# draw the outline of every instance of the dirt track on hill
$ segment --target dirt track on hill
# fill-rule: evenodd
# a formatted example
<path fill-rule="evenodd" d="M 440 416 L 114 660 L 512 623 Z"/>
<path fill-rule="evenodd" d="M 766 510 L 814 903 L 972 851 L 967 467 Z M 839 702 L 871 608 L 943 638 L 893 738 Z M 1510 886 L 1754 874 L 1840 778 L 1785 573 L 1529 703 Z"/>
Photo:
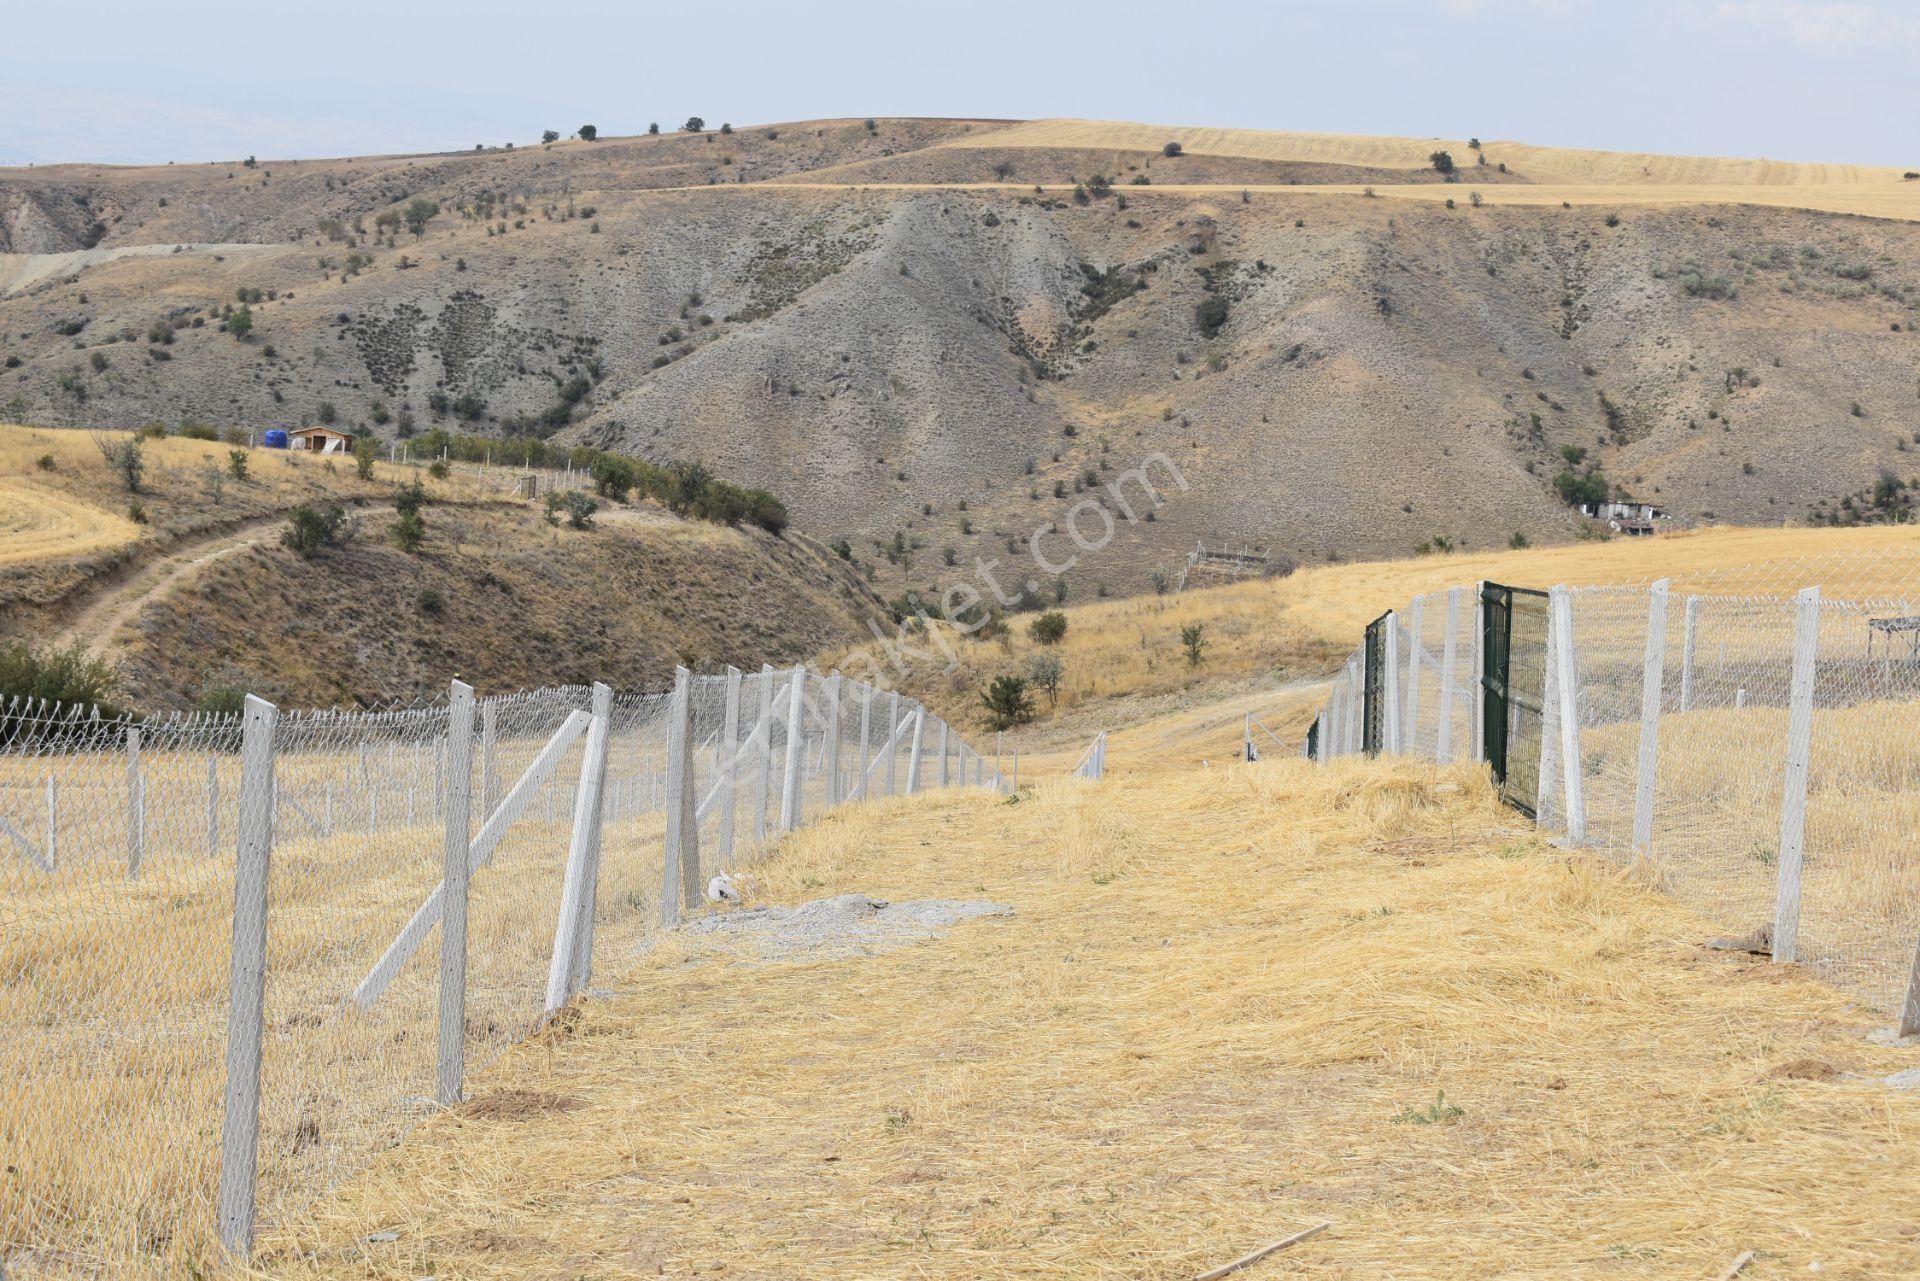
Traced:
<path fill-rule="evenodd" d="M 130 577 L 105 589 L 87 604 L 54 639 L 59 648 L 83 643 L 89 655 L 104 658 L 118 651 L 118 637 L 144 606 L 196 575 L 209 563 L 271 537 L 271 528 L 284 519 L 277 515 L 246 522 L 217 534 L 185 541 L 139 568 Z"/>

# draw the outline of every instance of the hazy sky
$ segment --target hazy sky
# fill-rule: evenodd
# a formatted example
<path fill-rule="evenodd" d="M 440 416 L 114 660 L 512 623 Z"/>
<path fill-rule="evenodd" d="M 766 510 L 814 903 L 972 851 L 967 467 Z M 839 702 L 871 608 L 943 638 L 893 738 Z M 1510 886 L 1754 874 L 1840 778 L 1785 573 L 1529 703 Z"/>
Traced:
<path fill-rule="evenodd" d="M 1162 123 L 1516 140 L 1593 148 L 1920 165 L 1920 0 L 1281 0 L 1177 4 L 911 3 L 528 3 L 331 0 L 322 4 L 0 0 L 0 164 L 306 157 L 526 142 L 591 121 L 606 135 L 676 126 L 690 115 L 742 125 L 836 115 L 1082 116 Z"/>

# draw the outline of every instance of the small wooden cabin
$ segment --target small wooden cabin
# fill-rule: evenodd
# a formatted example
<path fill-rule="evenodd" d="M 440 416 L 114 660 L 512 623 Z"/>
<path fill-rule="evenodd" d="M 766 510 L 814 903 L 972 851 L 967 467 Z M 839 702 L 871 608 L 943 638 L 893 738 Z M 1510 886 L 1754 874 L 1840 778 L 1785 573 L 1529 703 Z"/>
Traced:
<path fill-rule="evenodd" d="M 316 425 L 289 430 L 289 448 L 293 450 L 326 453 L 351 453 L 355 438 L 350 434 L 325 425 Z"/>

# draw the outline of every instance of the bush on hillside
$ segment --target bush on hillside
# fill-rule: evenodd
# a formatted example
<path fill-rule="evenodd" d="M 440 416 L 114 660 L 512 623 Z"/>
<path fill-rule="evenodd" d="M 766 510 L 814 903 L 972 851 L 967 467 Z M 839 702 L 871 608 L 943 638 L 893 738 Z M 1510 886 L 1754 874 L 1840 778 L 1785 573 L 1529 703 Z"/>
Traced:
<path fill-rule="evenodd" d="M 110 665 L 89 655 L 81 642 L 66 648 L 51 646 L 38 647 L 21 640 L 0 648 L 0 745 L 11 741 L 23 729 L 23 714 L 9 711 L 17 698 L 24 705 L 30 702 L 37 709 L 41 700 L 63 704 L 99 707 L 101 717 L 119 716 L 122 710 L 110 703 L 117 676 Z"/>

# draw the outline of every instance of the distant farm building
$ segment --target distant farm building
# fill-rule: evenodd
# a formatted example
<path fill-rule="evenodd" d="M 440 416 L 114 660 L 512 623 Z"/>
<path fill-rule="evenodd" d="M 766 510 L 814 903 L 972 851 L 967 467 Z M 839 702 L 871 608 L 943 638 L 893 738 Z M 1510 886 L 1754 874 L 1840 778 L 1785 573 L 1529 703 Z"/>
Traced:
<path fill-rule="evenodd" d="M 1581 504 L 1581 511 L 1588 517 L 1603 520 L 1623 520 L 1649 522 L 1665 518 L 1664 510 L 1652 504 L 1627 501 L 1612 501 Z"/>
<path fill-rule="evenodd" d="M 324 425 L 317 425 L 291 430 L 288 434 L 291 450 L 327 453 L 350 453 L 355 442 L 352 435 Z"/>
<path fill-rule="evenodd" d="M 1651 536 L 1657 531 L 1656 521 L 1666 519 L 1664 510 L 1652 504 L 1627 501 L 1582 503 L 1580 508 L 1584 515 L 1604 522 L 1613 532 L 1629 536 Z"/>

